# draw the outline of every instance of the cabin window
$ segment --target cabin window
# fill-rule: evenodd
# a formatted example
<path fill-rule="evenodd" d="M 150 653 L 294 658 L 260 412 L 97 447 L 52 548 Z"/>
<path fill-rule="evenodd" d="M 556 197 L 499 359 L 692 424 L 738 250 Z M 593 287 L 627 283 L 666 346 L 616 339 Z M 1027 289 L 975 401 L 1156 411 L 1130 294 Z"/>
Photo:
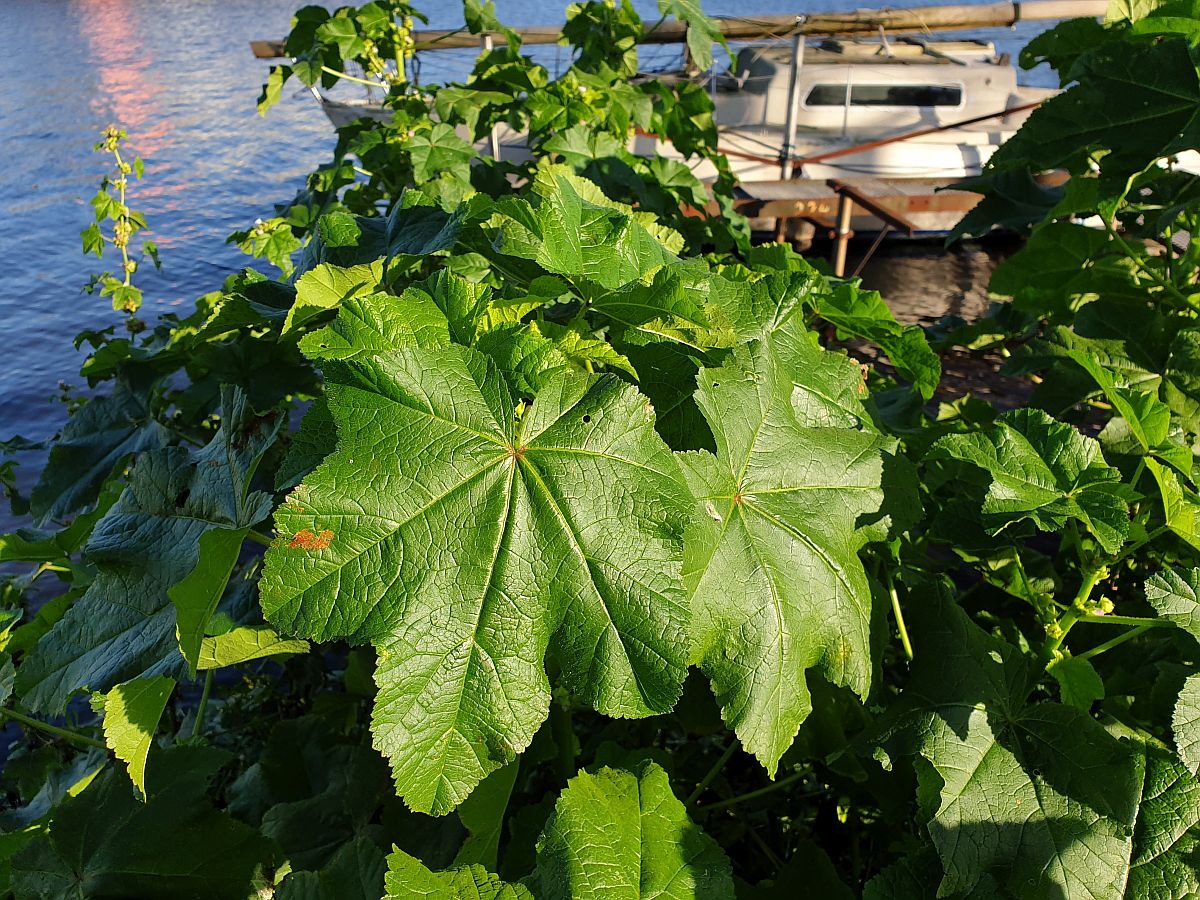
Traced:
<path fill-rule="evenodd" d="M 962 101 L 962 87 L 952 85 L 905 84 L 853 84 L 850 89 L 850 106 L 926 107 L 959 106 Z M 847 86 L 843 84 L 818 84 L 812 87 L 805 100 L 805 105 L 811 107 L 844 106 Z"/>

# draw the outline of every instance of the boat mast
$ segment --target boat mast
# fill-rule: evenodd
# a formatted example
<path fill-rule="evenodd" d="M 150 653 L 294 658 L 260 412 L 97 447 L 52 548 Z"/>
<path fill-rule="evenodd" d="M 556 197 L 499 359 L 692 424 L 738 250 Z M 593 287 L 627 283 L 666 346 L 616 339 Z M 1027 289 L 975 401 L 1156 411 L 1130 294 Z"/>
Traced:
<path fill-rule="evenodd" d="M 794 165 L 794 147 L 799 115 L 799 77 L 803 62 L 805 47 L 805 35 L 796 32 L 793 36 L 788 92 L 788 102 L 783 143 L 781 151 L 781 179 L 785 181 L 792 179 Z"/>

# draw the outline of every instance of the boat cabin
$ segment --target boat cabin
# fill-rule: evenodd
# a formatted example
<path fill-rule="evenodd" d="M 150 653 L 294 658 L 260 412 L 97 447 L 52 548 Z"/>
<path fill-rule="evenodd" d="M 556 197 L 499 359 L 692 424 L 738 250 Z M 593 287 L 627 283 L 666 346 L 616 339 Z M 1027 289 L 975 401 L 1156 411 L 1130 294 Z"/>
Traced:
<path fill-rule="evenodd" d="M 916 39 L 858 41 L 830 39 L 804 49 L 798 73 L 798 129 L 849 135 L 868 132 L 950 124 L 977 115 L 1001 111 L 1024 102 L 1007 55 L 997 55 L 992 43 L 977 41 L 926 42 Z M 715 80 L 716 119 L 725 127 L 784 128 L 788 116 L 791 46 L 748 47 L 739 53 L 732 74 Z"/>

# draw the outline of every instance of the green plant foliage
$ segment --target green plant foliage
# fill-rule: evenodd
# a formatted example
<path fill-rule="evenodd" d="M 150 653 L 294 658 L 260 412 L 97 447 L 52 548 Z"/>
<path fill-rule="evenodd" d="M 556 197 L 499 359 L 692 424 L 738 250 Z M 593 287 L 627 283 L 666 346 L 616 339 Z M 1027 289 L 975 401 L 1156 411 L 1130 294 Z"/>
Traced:
<path fill-rule="evenodd" d="M 604 768 L 593 774 L 585 772 L 573 778 L 559 799 L 538 841 L 536 869 L 523 885 L 506 883 L 479 865 L 460 866 L 444 872 L 431 872 L 416 859 L 397 849 L 389 858 L 388 900 L 434 896 L 562 900 L 566 898 L 626 898 L 654 897 L 709 900 L 734 896 L 728 862 L 715 842 L 690 822 L 682 805 L 672 794 L 666 772 L 652 762 L 643 762 L 631 770 Z"/>
<path fill-rule="evenodd" d="M 151 898 L 165 894 L 189 898 L 242 898 L 256 868 L 268 859 L 269 843 L 249 827 L 212 808 L 207 799 L 207 784 L 228 755 L 210 748 L 180 747 L 164 751 L 152 760 L 147 776 L 148 803 L 135 799 L 123 774 L 109 768 L 76 796 L 65 799 L 54 812 L 47 833 L 37 836 L 12 860 L 12 888 L 18 896 L 57 898 L 116 896 Z M 203 835 L 202 846 L 177 840 L 181 834 Z"/>
<path fill-rule="evenodd" d="M 128 162 L 122 156 L 119 143 L 127 137 L 125 132 L 110 126 L 103 133 L 101 142 L 94 145 L 93 152 L 103 152 L 113 156 L 113 172 L 102 179 L 98 192 L 91 201 L 96 220 L 81 232 L 84 253 L 102 258 L 109 245 L 120 254 L 121 266 L 120 277 L 107 272 L 93 276 L 83 290 L 92 294 L 98 287 L 102 296 L 111 297 L 113 309 L 128 313 L 127 325 L 134 334 L 144 326 L 134 316 L 142 304 L 142 291 L 133 284 L 132 278 L 142 261 L 151 260 L 156 267 L 160 267 L 157 249 L 153 241 L 142 239 L 140 259 L 130 253 L 133 238 L 148 227 L 141 213 L 129 207 L 127 202 L 128 176 L 132 174 L 139 182 L 144 174 L 144 164 L 138 156 Z M 112 235 L 104 235 L 102 225 L 112 222 Z"/>
<path fill-rule="evenodd" d="M 1053 531 L 1073 520 L 1082 524 L 1110 554 L 1117 552 L 1128 533 L 1128 509 L 1119 472 L 1105 463 L 1097 442 L 1035 410 L 1020 410 L 1003 415 L 990 432 L 950 435 L 938 441 L 928 459 L 946 458 L 961 461 L 987 474 L 987 490 L 980 508 L 980 519 L 991 534 L 998 533 L 1015 523 L 1029 518 L 1043 530 Z"/>
<path fill-rule="evenodd" d="M 360 838 L 343 846 L 328 864 L 317 872 L 299 871 L 292 874 L 283 881 L 277 894 L 282 900 L 378 900 L 382 889 L 386 865 L 383 852 L 368 839 Z"/>
<path fill-rule="evenodd" d="M 1170 569 L 1152 576 L 1146 585 L 1146 598 L 1161 617 L 1176 624 L 1200 641 L 1200 570 L 1193 569 L 1184 576 Z"/>
<path fill-rule="evenodd" d="M 1090 152 L 1105 149 L 1101 169 L 1103 179 L 1123 180 L 1145 168 L 1146 160 L 1166 157 L 1193 146 L 1200 135 L 1197 109 L 1200 105 L 1200 84 L 1187 42 L 1178 36 L 1159 41 L 1104 42 L 1077 56 L 1067 75 L 1078 84 L 1032 113 L 1028 125 L 998 151 L 993 166 L 1004 168 L 1015 160 L 1040 170 L 1071 163 Z"/>
<path fill-rule="evenodd" d="M 1180 758 L 1187 766 L 1189 771 L 1194 775 L 1200 771 L 1200 674 L 1188 676 L 1177 699 L 1172 718 L 1172 730 L 1175 746 Z"/>
<path fill-rule="evenodd" d="M 1054 886 L 1068 895 L 1083 890 L 1098 896 L 1112 895 L 1122 885 L 1129 849 L 1126 834 L 1135 817 L 1137 788 L 1134 756 L 1085 713 L 1056 703 L 1028 703 L 1031 671 L 1015 648 L 991 637 L 967 620 L 963 613 L 932 591 L 931 602 L 913 608 L 912 618 L 915 660 L 912 678 L 889 716 L 895 723 L 883 746 L 894 759 L 915 752 L 929 765 L 916 765 L 920 787 L 938 799 L 928 828 L 946 871 L 939 894 L 971 893 L 985 883 L 991 892 L 1048 891 Z"/>
<path fill-rule="evenodd" d="M 636 392 L 612 377 L 551 380 L 518 419 L 512 398 L 493 366 L 470 352 L 411 349 L 345 364 L 327 374 L 340 447 L 289 499 L 275 520 L 282 537 L 267 559 L 263 609 L 275 626 L 323 640 L 340 637 L 373 642 L 380 652 L 375 730 L 379 747 L 392 759 L 399 789 L 414 808 L 441 814 L 457 805 L 484 776 L 524 748 L 547 714 L 548 686 L 541 663 L 550 645 L 571 688 L 609 715 L 636 716 L 667 711 L 677 696 L 686 665 L 687 606 L 678 582 L 686 491 L 676 463 L 653 429 L 652 413 Z M 346 608 L 337 586 L 345 584 L 360 598 L 359 609 Z M 435 491 L 413 496 L 406 488 L 417 481 L 437 486 Z M 560 561 L 551 569 L 536 562 L 547 553 Z M 365 492 L 376 497 L 372 508 L 362 507 Z M 445 574 L 434 582 L 426 575 L 430 567 Z M 630 428 L 639 407 L 642 425 Z M 446 620 L 441 610 L 461 610 Z M 597 490 L 579 495 L 580 484 Z"/>
<path fill-rule="evenodd" d="M 805 378 L 802 372 L 790 372 L 760 344 L 755 344 L 731 366 L 701 370 L 697 400 L 716 438 L 716 456 L 703 452 L 680 457 L 698 506 L 686 541 L 684 579 L 693 597 L 692 656 L 711 680 L 726 721 L 772 774 L 813 705 L 804 678 L 806 669 L 815 668 L 827 679 L 866 695 L 870 681 L 870 588 L 857 552 L 865 539 L 854 530 L 858 516 L 878 511 L 882 465 L 877 436 L 844 428 L 802 426 L 791 406 L 792 380 Z"/>
<path fill-rule="evenodd" d="M 175 684 L 173 680 L 165 676 L 155 676 L 148 678 L 141 678 L 116 686 L 101 698 L 100 704 L 104 717 L 104 729 L 105 741 L 116 756 L 128 765 L 130 777 L 134 785 L 142 794 L 146 795 L 145 774 L 147 758 L 162 715 Z"/>
<path fill-rule="evenodd" d="M 267 657 L 304 653 L 309 650 L 309 644 L 303 640 L 284 639 L 267 626 L 241 626 L 203 639 L 198 659 L 198 670 L 205 670 L 223 668 Z"/>
<path fill-rule="evenodd" d="M 1195 779 L 1170 752 L 1147 742 L 1139 766 L 1142 784 L 1138 820 L 1135 826 L 1124 896 L 1133 900 L 1144 900 L 1169 895 L 1184 896 L 1200 891 L 1200 874 L 1195 864 L 1195 857 L 1200 839 L 1200 787 Z"/>
<path fill-rule="evenodd" d="M 31 494 L 30 509 L 41 523 L 68 518 L 94 503 L 105 482 L 120 465 L 136 454 L 163 446 L 169 439 L 166 428 L 151 416 L 144 397 L 119 383 L 112 394 L 91 399 L 71 419 L 51 449 L 48 463 Z"/>
<path fill-rule="evenodd" d="M 79 335 L 91 400 L 65 396 L 67 417 L 27 505 L 14 472 L 20 438 L 0 442 L 0 480 L 24 526 L 0 538 L 0 710 L 8 742 L 0 817 L 0 897 L 534 898 L 1158 898 L 1200 896 L 1200 493 L 1195 478 L 1200 426 L 1200 189 L 1183 153 L 1197 148 L 1198 13 L 1189 3 L 1115 2 L 1106 22 L 1071 21 L 1036 38 L 1022 60 L 1052 65 L 1065 85 L 970 185 L 985 196 L 959 230 L 1022 229 L 1028 240 L 994 271 L 992 314 L 974 323 L 898 324 L 881 294 L 824 275 L 784 244 L 750 245 L 703 85 L 640 73 L 645 24 L 629 3 L 581 2 L 567 9 L 564 70 L 552 78 L 487 3 L 465 3 L 467 30 L 493 38 L 463 84 L 416 84 L 414 10 L 379 0 L 357 7 L 301 9 L 262 97 L 265 109 L 295 80 L 325 89 L 364 72 L 392 117 L 351 123 L 300 195 L 231 240 L 279 268 L 280 281 L 247 269 L 214 286 L 189 313 Z M 692 72 L 713 63 L 718 30 L 690 0 L 662 0 L 660 14 L 686 23 Z M 1009 404 L 966 395 L 952 374 L 966 356 L 1003 361 Z M 85 240 L 89 252 L 114 247 L 98 226 L 142 227 L 112 175 Z M 526 136 L 530 159 L 491 159 L 485 139 L 499 125 Z M 680 155 L 634 154 L 639 130 Z M 1049 165 L 1071 176 L 1055 188 L 1042 184 Z"/>
<path fill-rule="evenodd" d="M 255 469 L 278 429 L 278 415 L 256 416 L 238 389 L 227 389 L 222 407 L 227 417 L 207 446 L 195 454 L 175 445 L 143 454 L 118 502 L 99 520 L 84 552 L 98 572 L 85 594 L 31 651 L 18 676 L 25 701 L 34 708 L 61 712 L 75 690 L 104 690 L 130 679 L 163 675 L 179 678 L 184 672 L 184 658 L 175 632 L 180 627 L 179 604 L 188 600 L 214 606 L 214 592 L 169 596 L 198 566 L 206 566 L 204 536 L 213 531 L 230 531 L 240 544 L 251 527 L 270 513 L 268 496 L 247 490 Z"/>

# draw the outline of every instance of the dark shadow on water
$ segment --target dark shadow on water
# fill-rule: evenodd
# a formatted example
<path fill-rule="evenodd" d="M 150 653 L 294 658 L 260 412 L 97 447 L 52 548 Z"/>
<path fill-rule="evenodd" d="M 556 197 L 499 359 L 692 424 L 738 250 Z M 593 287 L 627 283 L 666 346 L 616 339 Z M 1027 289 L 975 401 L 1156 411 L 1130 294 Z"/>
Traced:
<path fill-rule="evenodd" d="M 986 313 L 989 301 L 987 285 L 993 271 L 1000 262 L 1018 249 L 1019 244 L 1013 239 L 993 238 L 983 241 L 964 242 L 946 249 L 940 240 L 891 241 L 885 244 L 866 265 L 862 273 L 864 286 L 880 292 L 900 322 L 927 325 L 946 315 L 955 315 L 972 322 Z M 853 242 L 849 256 L 852 269 L 870 247 L 868 242 Z"/>

